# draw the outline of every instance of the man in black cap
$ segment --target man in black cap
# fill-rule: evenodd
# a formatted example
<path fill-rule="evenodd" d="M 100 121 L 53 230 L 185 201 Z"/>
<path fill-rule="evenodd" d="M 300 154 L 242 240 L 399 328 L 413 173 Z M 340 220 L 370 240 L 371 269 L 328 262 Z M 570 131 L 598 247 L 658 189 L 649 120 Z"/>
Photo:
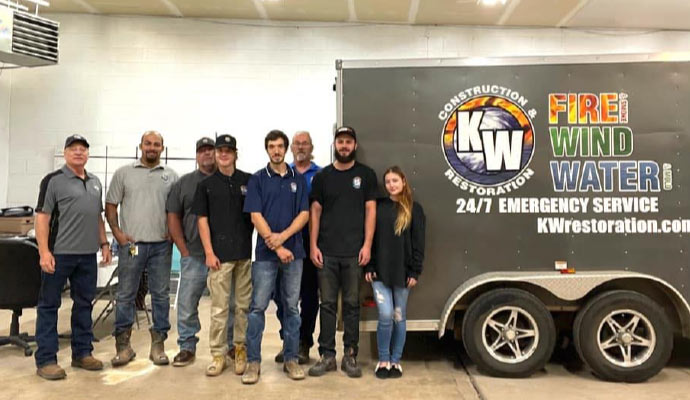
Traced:
<path fill-rule="evenodd" d="M 335 162 L 324 168 L 314 176 L 311 194 L 311 226 L 310 230 L 311 258 L 318 271 L 321 298 L 319 348 L 321 358 L 309 371 L 310 376 L 319 376 L 336 369 L 335 345 L 336 313 L 338 292 L 342 288 L 342 298 L 344 329 L 344 351 L 341 368 L 349 377 L 361 377 L 361 370 L 356 361 L 359 337 L 359 291 L 361 270 L 370 260 L 376 217 L 377 182 L 375 172 L 367 166 L 355 161 L 357 145 L 356 132 L 350 127 L 344 126 L 337 129 L 334 136 Z"/>
<path fill-rule="evenodd" d="M 101 370 L 104 364 L 91 355 L 93 350 L 92 313 L 92 302 L 96 293 L 97 275 L 97 250 L 101 250 L 104 264 L 111 262 L 111 252 L 107 241 L 102 213 L 102 187 L 98 178 L 84 169 L 89 157 L 89 142 L 81 135 L 72 135 L 66 139 L 64 149 L 65 164 L 59 169 L 47 175 L 41 182 L 35 223 L 36 237 L 39 249 L 42 280 L 37 309 L 36 336 L 38 348 L 35 354 L 38 375 L 46 379 L 53 380 L 65 378 L 66 373 L 57 363 L 58 340 L 57 325 L 58 310 L 61 303 L 61 294 L 66 281 L 70 281 L 70 294 L 73 301 L 71 323 L 72 367 L 90 370 Z"/>
<path fill-rule="evenodd" d="M 181 177 L 173 186 L 166 202 L 168 228 L 171 236 L 181 254 L 181 272 L 177 302 L 177 321 L 179 353 L 173 358 L 173 366 L 182 367 L 190 364 L 195 360 L 196 346 L 199 340 L 197 334 L 201 328 L 198 311 L 199 301 L 205 289 L 208 272 L 204 258 L 204 250 L 199 237 L 197 221 L 197 217 L 192 211 L 194 197 L 198 183 L 215 172 L 216 168 L 214 151 L 215 141 L 207 137 L 203 137 L 196 142 L 196 161 L 198 169 Z M 228 345 L 232 349 L 232 329 L 234 317 L 234 301 L 230 302 L 228 320 Z"/>
<path fill-rule="evenodd" d="M 247 326 L 247 316 L 252 289 L 251 270 L 251 243 L 253 228 L 249 214 L 243 212 L 243 208 L 250 175 L 235 168 L 237 150 L 235 138 L 229 135 L 221 135 L 215 141 L 215 152 L 217 171 L 199 183 L 195 194 L 192 212 L 197 215 L 199 233 L 205 256 L 205 264 L 209 269 L 207 282 L 211 295 L 211 322 L 209 332 L 209 345 L 213 359 L 206 371 L 206 376 L 218 376 L 233 362 L 228 355 L 227 336 L 227 325 L 229 305 L 229 294 L 234 288 L 235 302 L 235 317 L 233 329 L 233 337 L 235 353 L 234 372 L 239 375 L 244 373 L 247 363 L 247 352 L 245 342 Z"/>

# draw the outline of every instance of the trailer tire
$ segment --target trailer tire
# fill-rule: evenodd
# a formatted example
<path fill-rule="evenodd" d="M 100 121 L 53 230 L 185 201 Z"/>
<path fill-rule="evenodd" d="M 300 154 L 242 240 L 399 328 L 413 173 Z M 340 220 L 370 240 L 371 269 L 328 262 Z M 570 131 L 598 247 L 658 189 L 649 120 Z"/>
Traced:
<path fill-rule="evenodd" d="M 507 288 L 493 290 L 482 295 L 472 302 L 464 316 L 462 329 L 464 346 L 469 356 L 477 365 L 479 369 L 492 376 L 516 378 L 528 377 L 545 366 L 552 354 L 555 346 L 556 334 L 553 318 L 542 302 L 535 296 L 524 290 Z"/>
<path fill-rule="evenodd" d="M 574 322 L 573 329 L 574 343 L 581 358 L 599 378 L 610 381 L 634 383 L 645 381 L 659 373 L 669 360 L 673 347 L 673 334 L 667 317 L 662 308 L 647 296 L 631 291 L 616 290 L 601 294 L 594 298 L 581 309 Z"/>

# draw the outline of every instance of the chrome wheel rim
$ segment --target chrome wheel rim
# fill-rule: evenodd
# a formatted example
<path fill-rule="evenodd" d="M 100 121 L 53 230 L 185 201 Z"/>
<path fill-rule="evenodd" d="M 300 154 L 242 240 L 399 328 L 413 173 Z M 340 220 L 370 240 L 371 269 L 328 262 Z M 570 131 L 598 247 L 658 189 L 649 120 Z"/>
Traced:
<path fill-rule="evenodd" d="M 649 359 L 653 353 L 656 345 L 656 334 L 653 326 L 646 316 L 636 310 L 626 309 L 613 311 L 603 318 L 598 328 L 597 335 L 598 347 L 603 356 L 611 363 L 620 367 L 629 368 L 641 365 Z"/>
<path fill-rule="evenodd" d="M 539 342 L 539 329 L 533 317 L 522 308 L 513 306 L 504 306 L 495 310 L 486 318 L 482 328 L 482 337 L 485 350 L 495 359 L 503 363 L 516 364 L 529 359 L 537 349 Z"/>

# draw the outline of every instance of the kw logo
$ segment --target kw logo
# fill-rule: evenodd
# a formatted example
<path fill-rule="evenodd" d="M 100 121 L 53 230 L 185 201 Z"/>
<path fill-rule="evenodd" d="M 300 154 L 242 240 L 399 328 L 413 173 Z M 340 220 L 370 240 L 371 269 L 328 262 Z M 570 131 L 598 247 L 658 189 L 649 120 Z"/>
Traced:
<path fill-rule="evenodd" d="M 474 97 L 458 105 L 448 116 L 444 125 L 442 144 L 445 158 L 452 170 L 460 177 L 469 183 L 483 187 L 490 187 L 502 185 L 511 181 L 520 175 L 527 167 L 534 152 L 534 137 L 531 119 L 518 104 L 506 98 L 494 95 Z"/>

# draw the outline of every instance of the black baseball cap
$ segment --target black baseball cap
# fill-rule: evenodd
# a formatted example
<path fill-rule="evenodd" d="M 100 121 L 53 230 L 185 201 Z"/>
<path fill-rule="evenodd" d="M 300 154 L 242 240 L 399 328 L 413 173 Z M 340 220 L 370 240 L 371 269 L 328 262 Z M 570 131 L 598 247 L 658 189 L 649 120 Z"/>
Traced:
<path fill-rule="evenodd" d="M 217 149 L 223 147 L 229 147 L 230 149 L 237 150 L 236 143 L 236 139 L 232 136 L 228 134 L 224 134 L 226 135 L 221 135 L 216 138 L 215 147 Z"/>
<path fill-rule="evenodd" d="M 196 151 L 198 152 L 201 148 L 206 146 L 215 147 L 215 143 L 214 140 L 208 137 L 203 137 L 197 141 L 196 144 Z"/>
<path fill-rule="evenodd" d="M 338 128 L 337 128 L 334 135 L 334 139 L 341 135 L 346 134 L 350 136 L 356 141 L 357 141 L 356 133 L 354 129 L 348 126 L 342 126 Z"/>
<path fill-rule="evenodd" d="M 86 148 L 89 148 L 89 144 L 85 137 L 82 136 L 78 134 L 74 134 L 66 138 L 64 148 L 66 148 L 72 145 L 73 143 L 78 142 L 82 143 Z"/>

